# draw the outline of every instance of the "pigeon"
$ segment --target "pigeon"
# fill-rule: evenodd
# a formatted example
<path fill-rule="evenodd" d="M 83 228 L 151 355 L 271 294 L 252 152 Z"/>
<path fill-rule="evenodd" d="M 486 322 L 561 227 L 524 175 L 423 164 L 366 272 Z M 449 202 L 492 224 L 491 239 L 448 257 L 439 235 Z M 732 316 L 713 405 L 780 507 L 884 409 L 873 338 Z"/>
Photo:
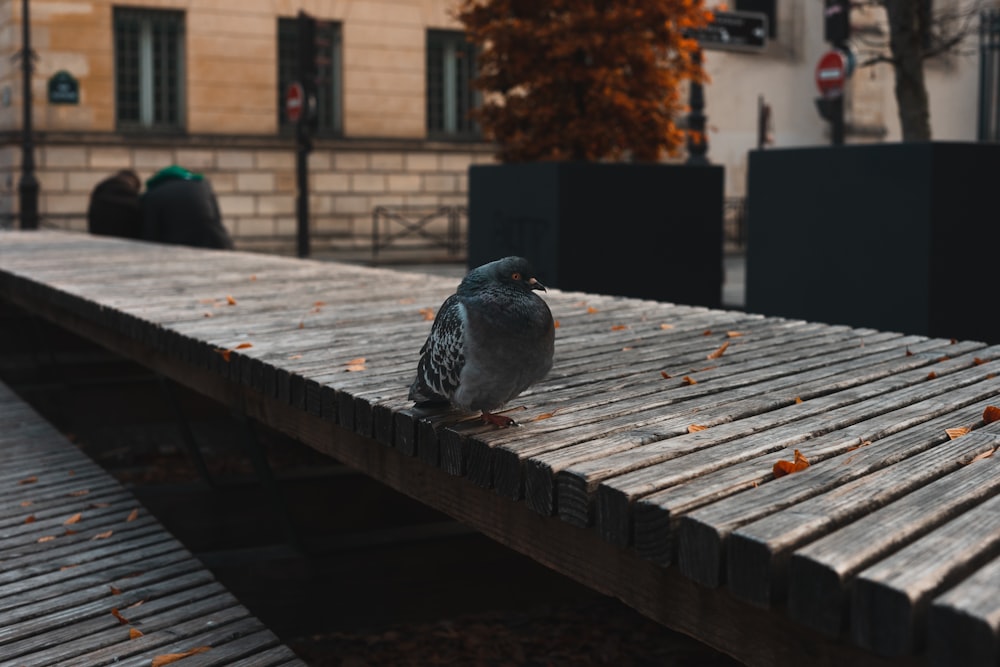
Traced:
<path fill-rule="evenodd" d="M 555 328 L 550 308 L 534 291 L 546 289 L 536 278 L 529 262 L 525 258 L 511 256 L 483 265 L 469 272 L 452 295 L 446 299 L 437 313 L 428 337 L 421 349 L 416 376 L 409 390 L 409 398 L 419 407 L 450 404 L 465 411 L 479 411 L 483 422 L 502 428 L 517 424 L 513 419 L 493 413 L 547 374 L 552 366 Z"/>

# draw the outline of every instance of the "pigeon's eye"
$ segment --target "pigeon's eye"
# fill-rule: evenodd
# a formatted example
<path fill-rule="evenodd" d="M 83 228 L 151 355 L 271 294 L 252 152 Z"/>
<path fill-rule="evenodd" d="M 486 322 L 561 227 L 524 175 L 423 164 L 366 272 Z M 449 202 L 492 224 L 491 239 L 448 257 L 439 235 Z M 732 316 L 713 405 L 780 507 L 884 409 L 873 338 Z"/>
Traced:
<path fill-rule="evenodd" d="M 511 278 L 515 281 L 520 281 L 522 277 L 520 273 L 519 272 L 515 272 L 511 274 Z"/>

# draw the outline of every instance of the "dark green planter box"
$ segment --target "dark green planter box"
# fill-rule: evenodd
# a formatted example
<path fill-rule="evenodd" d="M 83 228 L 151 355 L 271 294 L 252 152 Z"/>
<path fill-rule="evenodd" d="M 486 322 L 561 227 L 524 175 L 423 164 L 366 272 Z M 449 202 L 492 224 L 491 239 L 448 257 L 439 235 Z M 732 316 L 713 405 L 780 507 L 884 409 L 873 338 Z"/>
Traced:
<path fill-rule="evenodd" d="M 746 310 L 754 312 L 916 334 L 1000 343 L 996 304 L 997 253 L 1000 248 L 1000 216 L 997 211 L 1000 164 L 1000 144 L 927 142 L 917 143 L 754 151 L 749 160 L 749 200 Z"/>
<path fill-rule="evenodd" d="M 472 166 L 469 171 L 469 264 L 471 268 L 507 255 L 522 255 L 532 260 L 543 284 L 558 288 L 715 307 L 721 304 L 722 258 L 723 167 L 714 166 L 551 162 Z"/>

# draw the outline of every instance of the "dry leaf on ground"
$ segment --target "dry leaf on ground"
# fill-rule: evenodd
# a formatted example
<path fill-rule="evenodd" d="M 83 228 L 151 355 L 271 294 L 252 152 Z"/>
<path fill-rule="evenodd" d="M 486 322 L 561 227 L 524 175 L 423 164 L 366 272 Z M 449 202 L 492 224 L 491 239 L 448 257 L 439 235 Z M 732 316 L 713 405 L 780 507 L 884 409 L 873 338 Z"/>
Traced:
<path fill-rule="evenodd" d="M 152 659 L 151 667 L 161 667 L 178 661 L 191 656 L 208 651 L 211 647 L 207 646 L 203 646 L 180 653 L 173 653 L 158 655 Z"/>
<path fill-rule="evenodd" d="M 780 460 L 773 466 L 772 471 L 775 478 L 779 478 L 786 475 L 801 471 L 808 467 L 810 464 L 808 460 L 797 448 L 794 452 L 794 461 Z"/>
<path fill-rule="evenodd" d="M 954 428 L 946 429 L 946 433 L 951 440 L 953 440 L 957 438 L 965 435 L 969 433 L 971 429 L 967 427 L 956 427 Z"/>

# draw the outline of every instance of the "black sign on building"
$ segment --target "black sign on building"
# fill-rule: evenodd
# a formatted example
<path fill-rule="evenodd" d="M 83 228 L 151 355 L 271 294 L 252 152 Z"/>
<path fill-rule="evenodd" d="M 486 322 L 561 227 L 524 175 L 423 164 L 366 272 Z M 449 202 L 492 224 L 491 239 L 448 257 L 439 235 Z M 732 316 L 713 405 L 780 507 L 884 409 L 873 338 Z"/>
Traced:
<path fill-rule="evenodd" d="M 766 46 L 769 28 L 766 13 L 735 11 L 731 12 L 714 12 L 713 22 L 704 28 L 688 31 L 687 36 L 697 40 L 703 49 L 761 50 Z"/>
<path fill-rule="evenodd" d="M 51 77 L 48 82 L 48 100 L 50 104 L 79 104 L 79 83 L 70 73 L 64 70 L 60 70 Z"/>

